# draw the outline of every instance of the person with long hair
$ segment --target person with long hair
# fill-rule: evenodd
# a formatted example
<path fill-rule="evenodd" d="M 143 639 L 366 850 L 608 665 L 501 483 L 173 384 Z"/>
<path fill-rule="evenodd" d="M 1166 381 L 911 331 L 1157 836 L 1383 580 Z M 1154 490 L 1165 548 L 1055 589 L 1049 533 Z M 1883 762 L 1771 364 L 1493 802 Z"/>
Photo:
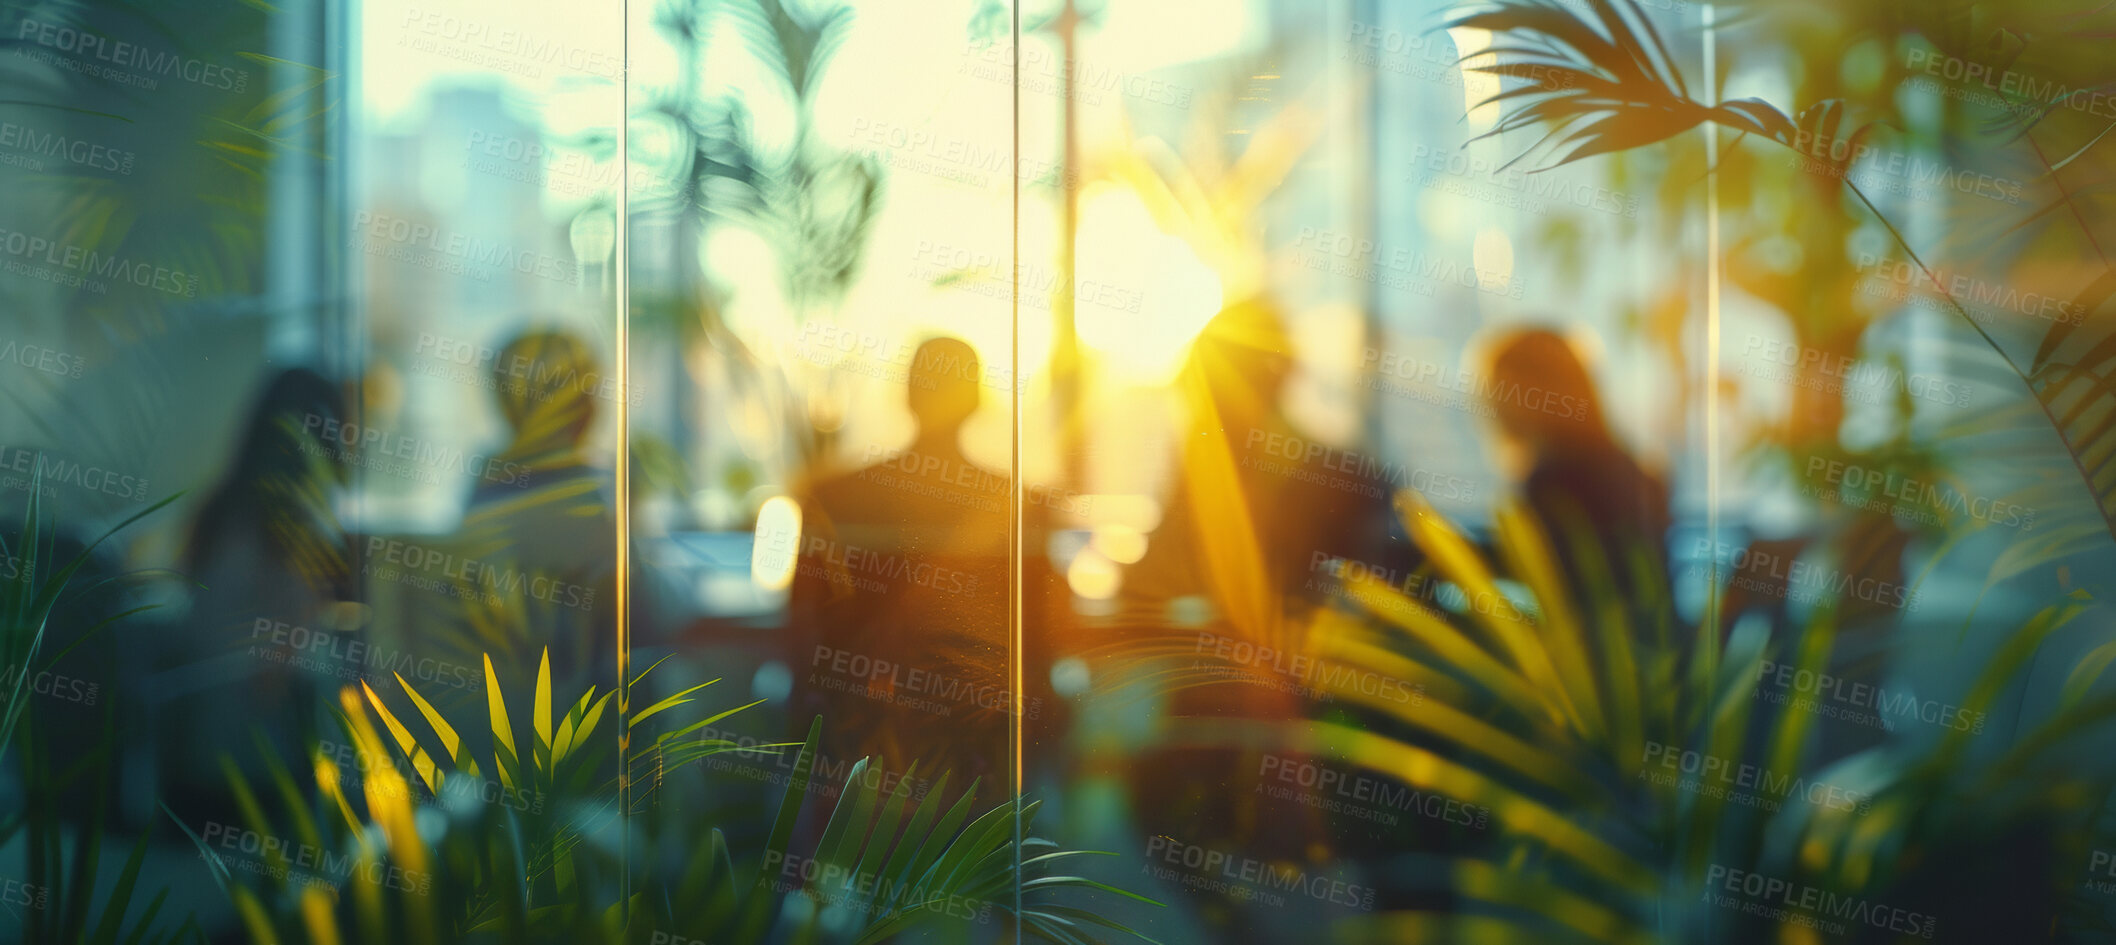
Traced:
<path fill-rule="evenodd" d="M 1644 592 L 1664 593 L 1669 585 L 1665 545 L 1671 524 L 1668 489 L 1659 478 L 1645 470 L 1619 442 L 1609 427 L 1595 384 L 1579 354 L 1565 337 L 1544 327 L 1512 331 L 1491 348 L 1485 393 L 1499 431 L 1520 459 L 1519 495 L 1537 518 L 1576 593 L 1588 591 L 1604 575 L 1616 586 L 1602 589 L 1627 599 Z"/>
<path fill-rule="evenodd" d="M 295 580 L 290 584 L 245 589 L 334 600 L 350 597 L 350 569 L 331 494 L 345 482 L 336 447 L 320 432 L 344 420 L 343 398 L 335 386 L 315 372 L 299 368 L 279 373 L 260 396 L 227 474 L 194 518 L 183 561 L 190 575 L 203 579 L 232 566 L 233 575 L 255 574 L 261 566 L 283 568 Z"/>
<path fill-rule="evenodd" d="M 245 769 L 261 763 L 256 751 L 260 738 L 288 764 L 300 758 L 302 736 L 338 679 L 320 677 L 293 664 L 297 650 L 283 643 L 294 633 L 304 640 L 353 635 L 361 628 L 341 625 L 348 614 L 357 613 L 347 538 L 334 507 L 345 478 L 344 456 L 324 431 L 337 428 L 346 415 L 339 387 L 309 369 L 295 368 L 276 374 L 258 398 L 224 477 L 198 509 L 185 544 L 181 567 L 194 589 L 184 630 L 168 641 L 146 697 L 165 736 L 156 743 L 183 747 L 162 759 L 160 775 L 174 796 L 193 795 L 207 804 L 224 793 L 225 777 L 218 761 L 223 755 Z"/>

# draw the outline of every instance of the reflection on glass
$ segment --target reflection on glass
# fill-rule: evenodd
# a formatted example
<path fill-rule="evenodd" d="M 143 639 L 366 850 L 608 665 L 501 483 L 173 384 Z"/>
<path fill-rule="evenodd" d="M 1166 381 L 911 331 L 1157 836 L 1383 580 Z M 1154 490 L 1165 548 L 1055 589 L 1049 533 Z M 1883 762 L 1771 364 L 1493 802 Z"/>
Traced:
<path fill-rule="evenodd" d="M 2099 48 L 2111 11 L 2039 2 L 1893 9 L 1700 5 L 1671 0 L 1431 2 L 649 0 L 561 5 L 372 0 L 337 4 L 15 4 L 0 20 L 0 300 L 0 842 L 0 940 L 30 942 L 1854 942 L 2103 941 L 2116 873 L 2100 744 L 2111 712 L 2101 594 L 2116 516 L 2104 212 L 2112 108 Z"/>

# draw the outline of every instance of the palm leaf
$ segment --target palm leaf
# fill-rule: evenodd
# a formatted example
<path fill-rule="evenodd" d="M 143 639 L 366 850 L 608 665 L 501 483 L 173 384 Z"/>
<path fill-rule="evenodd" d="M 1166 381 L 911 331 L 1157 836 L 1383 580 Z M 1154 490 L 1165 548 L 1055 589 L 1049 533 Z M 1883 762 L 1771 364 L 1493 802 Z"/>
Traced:
<path fill-rule="evenodd" d="M 2067 705 L 2024 740 L 1997 770 L 1966 763 L 1970 731 L 1950 729 L 1904 758 L 1902 745 L 1868 749 L 1827 761 L 1817 758 L 1816 715 L 1757 699 L 1765 658 L 1812 675 L 1829 671 L 1836 644 L 1833 603 L 1824 602 L 1800 631 L 1780 640 L 1741 643 L 1709 661 L 1690 654 L 1688 674 L 1671 672 L 1682 655 L 1639 637 L 1639 601 L 1667 606 L 1667 594 L 1632 591 L 1628 607 L 1616 602 L 1610 573 L 1593 562 L 1623 550 L 1576 545 L 1574 560 L 1588 562 L 1578 587 L 1559 579 L 1540 525 L 1515 508 L 1497 515 L 1496 552 L 1538 597 L 1527 627 L 1565 678 L 1555 686 L 1529 686 L 1533 707 L 1519 707 L 1524 683 L 1510 665 L 1493 662 L 1520 627 L 1482 615 L 1442 615 L 1355 578 L 1349 598 L 1372 606 L 1370 622 L 1404 632 L 1393 636 L 1332 618 L 1317 624 L 1322 650 L 1361 678 L 1453 679 L 1445 708 L 1364 697 L 1355 683 L 1325 693 L 1359 712 L 1303 722 L 1187 718 L 1173 725 L 1176 744 L 1287 752 L 1332 759 L 1407 786 L 1489 808 L 1503 862 L 1469 852 L 1448 856 L 1447 891 L 1477 919 L 1403 911 L 1347 921 L 1350 941 L 1447 940 L 1474 925 L 1479 941 L 1685 941 L 1723 938 L 1726 917 L 1689 905 L 1712 864 L 1729 864 L 1830 889 L 1877 897 L 1904 872 L 1925 868 L 1905 851 L 1930 836 L 1940 812 L 1961 809 L 2025 830 L 2069 789 L 2040 776 L 2036 763 L 2058 757 L 2116 709 L 2116 699 L 2091 700 L 2083 695 L 2114 656 L 2099 652 L 2069 683 Z M 1752 766 L 1766 775 L 1856 789 L 1857 809 L 1816 808 L 1795 792 L 1757 808 L 1675 783 L 1653 783 L 1645 746 Z M 2083 593 L 2049 606 L 2006 640 L 1958 702 L 1962 713 L 1991 714 L 2048 639 L 2092 606 Z M 1443 577 L 1465 589 L 1491 586 L 1495 571 L 1417 496 L 1403 497 L 1411 533 Z M 1604 717 L 1598 708 L 1620 704 L 1600 694 L 1629 692 L 1636 702 Z M 1558 711 L 1567 699 L 1580 713 Z"/>
<path fill-rule="evenodd" d="M 1816 141 L 1827 156 L 1818 160 L 1875 216 L 1966 325 L 1982 339 L 2033 396 L 2053 429 L 2062 437 L 2083 484 L 2095 498 L 2107 535 L 2116 537 L 2116 395 L 2104 380 L 2116 371 L 2116 333 L 2067 365 L 2051 360 L 2076 329 L 2062 320 L 2047 331 L 2032 362 L 2024 370 L 1935 276 L 1900 231 L 1846 173 L 1877 121 L 1846 132 L 1848 105 L 1836 99 L 1815 103 L 1792 119 L 1766 102 L 1750 98 L 1708 106 L 1689 97 L 1656 32 L 1632 0 L 1587 0 L 1593 18 L 1547 0 L 1501 0 L 1491 6 L 1460 15 L 1447 24 L 1491 30 L 1497 37 L 1491 50 L 1477 54 L 1490 62 L 1471 70 L 1523 80 L 1524 85 L 1487 98 L 1482 104 L 1507 103 L 1511 108 L 1487 135 L 1501 134 L 1539 124 L 1550 127 L 1544 137 L 1508 165 L 1541 151 L 1562 152 L 1539 170 L 1660 142 L 1708 122 L 1775 142 L 1812 158 Z M 2105 269 L 2072 303 L 2082 319 L 2116 294 L 2116 270 Z M 2086 223 L 2067 190 L 2045 211 L 2068 205 Z"/>

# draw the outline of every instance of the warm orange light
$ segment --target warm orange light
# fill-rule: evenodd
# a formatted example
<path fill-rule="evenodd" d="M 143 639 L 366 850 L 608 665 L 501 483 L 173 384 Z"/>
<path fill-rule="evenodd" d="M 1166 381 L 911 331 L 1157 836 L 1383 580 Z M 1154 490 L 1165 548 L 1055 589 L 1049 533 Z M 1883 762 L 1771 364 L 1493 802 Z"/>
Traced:
<path fill-rule="evenodd" d="M 1119 564 L 1134 564 L 1143 558 L 1148 544 L 1146 536 L 1139 530 L 1128 525 L 1111 523 L 1096 526 L 1093 531 L 1090 547 L 1096 552 Z"/>
<path fill-rule="evenodd" d="M 1107 600 L 1113 598 L 1122 587 L 1122 574 L 1120 568 L 1110 560 L 1091 548 L 1076 555 L 1067 571 L 1068 583 L 1072 591 L 1078 596 L 1092 600 Z"/>

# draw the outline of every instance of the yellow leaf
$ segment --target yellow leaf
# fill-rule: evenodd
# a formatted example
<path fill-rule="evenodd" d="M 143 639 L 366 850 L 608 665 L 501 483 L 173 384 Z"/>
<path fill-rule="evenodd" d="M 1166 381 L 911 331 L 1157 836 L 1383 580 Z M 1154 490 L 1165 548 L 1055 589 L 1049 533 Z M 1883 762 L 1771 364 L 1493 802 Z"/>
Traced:
<path fill-rule="evenodd" d="M 502 747 L 519 763 L 520 754 L 516 747 L 502 692 L 489 653 L 484 658 L 484 664 L 488 701 L 488 711 L 492 735 L 496 745 Z M 507 765 L 503 763 L 498 766 L 498 775 L 504 786 L 511 788 L 515 787 Z"/>
<path fill-rule="evenodd" d="M 535 689 L 532 722 L 541 747 L 548 753 L 552 745 L 551 701 L 551 678 L 549 653 L 547 646 L 543 651 Z"/>

